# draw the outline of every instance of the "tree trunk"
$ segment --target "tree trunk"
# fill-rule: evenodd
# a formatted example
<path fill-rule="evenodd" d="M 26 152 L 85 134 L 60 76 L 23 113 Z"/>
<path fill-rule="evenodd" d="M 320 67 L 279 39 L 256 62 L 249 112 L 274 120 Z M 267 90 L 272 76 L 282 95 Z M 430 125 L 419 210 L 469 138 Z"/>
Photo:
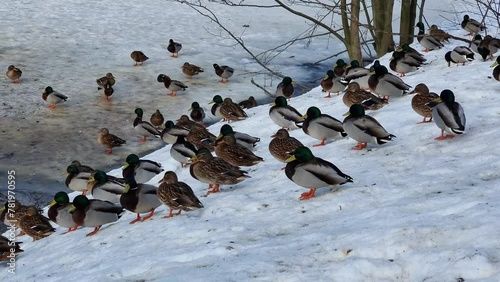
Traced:
<path fill-rule="evenodd" d="M 362 66 L 363 64 L 361 48 L 359 30 L 359 26 L 360 4 L 360 0 L 351 0 L 351 14 L 350 37 L 348 51 L 351 60 L 357 60 Z"/>
<path fill-rule="evenodd" d="M 393 12 L 394 0 L 388 0 L 384 1 L 373 1 L 372 4 L 373 17 L 375 33 L 375 42 L 374 46 L 378 57 L 382 56 L 390 50 L 394 50 L 394 45 L 392 33 L 392 16 Z"/>
<path fill-rule="evenodd" d="M 415 22 L 416 14 L 417 0 L 402 0 L 401 6 L 400 21 L 400 37 L 399 44 L 401 45 L 405 43 L 409 44 L 413 42 L 413 38 Z"/>

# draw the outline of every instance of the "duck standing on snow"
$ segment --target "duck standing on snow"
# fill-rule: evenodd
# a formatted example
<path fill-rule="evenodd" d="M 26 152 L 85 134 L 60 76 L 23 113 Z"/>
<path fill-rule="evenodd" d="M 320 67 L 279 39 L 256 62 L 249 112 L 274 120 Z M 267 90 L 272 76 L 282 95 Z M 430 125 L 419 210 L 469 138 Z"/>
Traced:
<path fill-rule="evenodd" d="M 135 114 L 137 115 L 134 121 L 133 125 L 136 132 L 143 136 L 144 137 L 139 140 L 141 142 L 146 142 L 148 136 L 151 137 L 159 138 L 161 134 L 152 124 L 146 121 L 142 121 L 143 114 L 143 110 L 140 108 L 136 108 L 135 110 Z"/>
<path fill-rule="evenodd" d="M 392 70 L 400 74 L 399 76 L 402 77 L 406 75 L 406 73 L 415 72 L 421 65 L 421 63 L 410 56 L 406 56 L 403 52 L 398 51 L 394 51 L 390 60 L 390 64 L 389 65 L 391 69 Z"/>
<path fill-rule="evenodd" d="M 232 135 L 236 138 L 236 142 L 242 145 L 250 150 L 254 150 L 253 149 L 260 140 L 260 138 L 249 135 L 250 134 L 234 131 L 233 128 L 228 124 L 224 124 L 220 129 L 220 135 L 226 136 L 227 135 Z"/>
<path fill-rule="evenodd" d="M 383 107 L 388 104 L 388 101 L 377 96 L 368 91 L 361 89 L 360 85 L 356 82 L 352 81 L 347 87 L 346 91 L 343 96 L 343 102 L 348 108 L 354 104 L 360 104 L 367 110 L 377 110 Z"/>
<path fill-rule="evenodd" d="M 481 23 L 476 20 L 471 18 L 467 15 L 464 15 L 463 20 L 461 23 L 461 27 L 469 33 L 466 35 L 471 35 L 476 34 L 485 29 L 487 28 Z"/>
<path fill-rule="evenodd" d="M 60 235 L 74 231 L 78 229 L 78 224 L 73 221 L 72 215 L 69 210 L 72 204 L 69 200 L 68 193 L 60 191 L 54 195 L 54 199 L 49 206 L 48 213 L 48 218 L 55 223 L 60 226 L 69 229 Z"/>
<path fill-rule="evenodd" d="M 182 67 L 182 72 L 189 77 L 190 80 L 193 77 L 191 76 L 197 75 L 200 73 L 204 72 L 203 68 L 200 67 L 196 65 L 185 62 Z"/>
<path fill-rule="evenodd" d="M 338 76 L 336 76 L 333 70 L 328 70 L 325 76 L 322 80 L 320 84 L 322 88 L 322 92 L 328 92 L 327 96 L 323 97 L 326 98 L 331 98 L 331 93 L 333 92 L 338 94 L 339 96 L 339 92 L 345 89 L 345 83 L 341 82 L 342 78 Z"/>
<path fill-rule="evenodd" d="M 89 227 L 94 227 L 94 231 L 90 232 L 85 236 L 93 236 L 99 231 L 102 225 L 116 221 L 126 212 L 123 208 L 110 202 L 94 199 L 89 199 L 83 195 L 78 195 L 73 200 L 70 210 L 74 222 L 80 226 Z"/>
<path fill-rule="evenodd" d="M 189 131 L 188 135 L 186 136 L 186 140 L 197 147 L 199 149 L 203 147 L 206 148 L 211 151 L 214 151 L 214 145 L 213 145 L 216 139 L 216 136 L 210 132 L 205 128 L 200 126 L 193 126 Z"/>
<path fill-rule="evenodd" d="M 125 185 L 124 180 L 112 176 L 108 176 L 104 171 L 97 170 L 92 173 L 87 183 L 88 189 L 93 198 L 114 203 L 119 203 L 120 196 L 124 193 L 125 189 Z"/>
<path fill-rule="evenodd" d="M 361 88 L 362 89 L 369 90 L 368 79 L 370 75 L 371 70 L 360 66 L 359 62 L 357 60 L 353 60 L 347 68 L 345 74 L 341 79 L 341 83 L 346 84 L 353 82 L 354 82 L 358 83 Z"/>
<path fill-rule="evenodd" d="M 215 152 L 218 157 L 235 166 L 252 166 L 264 161 L 262 158 L 256 155 L 249 149 L 242 145 L 237 142 L 233 134 L 221 135 L 215 141 L 216 146 L 215 148 Z"/>
<path fill-rule="evenodd" d="M 237 104 L 233 102 L 231 98 L 225 98 L 222 103 L 220 107 L 220 112 L 224 119 L 228 121 L 235 121 L 242 120 L 248 117 L 248 116 L 244 110 Z"/>
<path fill-rule="evenodd" d="M 20 78 L 22 74 L 22 71 L 18 68 L 13 65 L 9 65 L 7 70 L 6 75 L 13 83 L 20 83 Z"/>
<path fill-rule="evenodd" d="M 423 121 L 416 124 L 424 123 L 432 122 L 432 108 L 427 105 L 439 97 L 436 93 L 430 92 L 428 88 L 424 83 L 419 83 L 421 84 L 416 85 L 413 91 L 408 94 L 415 94 L 411 101 L 412 109 L 417 113 L 423 117 Z"/>
<path fill-rule="evenodd" d="M 172 92 L 166 95 L 170 96 L 176 96 L 177 91 L 185 91 L 188 87 L 183 83 L 177 80 L 173 80 L 168 76 L 165 75 L 165 74 L 161 74 L 157 77 L 157 81 L 161 83 L 162 81 L 164 84 L 165 88 L 166 88 Z"/>
<path fill-rule="evenodd" d="M 450 35 L 448 33 L 441 29 L 439 29 L 437 25 L 433 24 L 430 28 L 429 31 L 429 35 L 430 35 L 436 38 L 441 42 L 449 42 Z"/>
<path fill-rule="evenodd" d="M 461 62 L 463 66 L 467 62 L 473 61 L 474 59 L 474 53 L 472 50 L 465 46 L 456 46 L 452 51 L 448 51 L 445 55 L 445 59 L 448 63 L 448 67 L 450 67 L 452 62 L 457 64 L 457 67 Z"/>
<path fill-rule="evenodd" d="M 309 191 L 301 194 L 300 200 L 308 200 L 315 196 L 316 189 L 324 187 L 340 185 L 344 184 L 353 180 L 349 175 L 345 174 L 333 164 L 323 159 L 314 156 L 309 148 L 305 147 L 298 147 L 286 161 L 287 163 L 285 170 L 286 176 L 296 184 L 302 187 L 311 189 Z"/>
<path fill-rule="evenodd" d="M 482 40 L 482 36 L 480 34 L 476 34 L 474 38 L 470 43 L 469 48 L 474 52 L 478 54 L 479 54 L 478 49 L 478 47 Z"/>
<path fill-rule="evenodd" d="M 343 124 L 338 120 L 327 114 L 322 114 L 319 108 L 315 107 L 310 107 L 307 112 L 303 117 L 305 119 L 302 128 L 305 133 L 310 136 L 316 139 L 321 140 L 321 143 L 313 145 L 313 147 L 325 145 L 326 140 L 331 139 L 342 139 L 348 135 L 344 132 Z"/>
<path fill-rule="evenodd" d="M 359 143 L 352 149 L 357 150 L 361 150 L 366 147 L 368 143 L 371 143 L 381 145 L 394 140 L 392 139 L 397 137 L 387 132 L 377 120 L 370 116 L 366 115 L 363 105 L 355 104 L 350 107 L 348 115 L 344 120 L 343 124 L 345 131 L 348 135 L 350 137 Z"/>
<path fill-rule="evenodd" d="M 126 141 L 115 135 L 111 134 L 107 128 L 101 128 L 99 133 L 98 142 L 106 148 L 105 154 L 111 154 L 112 152 L 112 148 L 116 147 L 120 147 L 126 143 Z"/>
<path fill-rule="evenodd" d="M 196 147 L 192 144 L 190 142 L 186 141 L 184 136 L 178 136 L 176 142 L 171 146 L 170 153 L 171 157 L 175 160 L 181 163 L 181 167 L 185 167 L 185 166 L 189 165 L 190 159 L 195 156 L 197 151 Z"/>
<path fill-rule="evenodd" d="M 371 91 L 380 96 L 382 96 L 388 100 L 392 96 L 399 97 L 405 95 L 411 87 L 411 86 L 405 83 L 398 77 L 394 75 L 389 73 L 386 67 L 381 65 L 374 67 L 375 73 L 370 76 L 368 81 Z"/>
<path fill-rule="evenodd" d="M 500 57 L 499 55 L 496 59 L 496 60 L 491 66 L 491 67 L 495 67 L 492 74 L 494 78 L 498 81 L 500 81 Z"/>
<path fill-rule="evenodd" d="M 135 62 L 134 66 L 143 65 L 145 61 L 149 59 L 142 51 L 133 51 L 130 56 L 134 61 Z"/>
<path fill-rule="evenodd" d="M 423 64 L 427 61 L 423 55 L 416 50 L 405 43 L 399 47 L 398 47 L 396 51 L 401 52 L 403 52 L 405 57 L 411 57 L 417 61 L 422 65 Z"/>
<path fill-rule="evenodd" d="M 197 122 L 190 120 L 188 116 L 186 115 L 181 115 L 181 117 L 180 118 L 176 120 L 176 124 L 174 125 L 185 128 L 189 130 L 194 127 L 200 127 L 200 126 Z"/>
<path fill-rule="evenodd" d="M 138 184 L 135 180 L 133 175 L 130 170 L 124 177 L 126 185 L 124 193 L 120 196 L 120 203 L 125 209 L 129 211 L 137 214 L 136 219 L 132 220 L 129 224 L 133 224 L 139 221 L 143 222 L 150 219 L 153 216 L 155 209 L 161 205 L 157 195 L 157 187 L 153 185 L 145 184 Z M 142 218 L 141 219 L 140 213 L 149 213 L 150 214 Z"/>
<path fill-rule="evenodd" d="M 432 104 L 432 116 L 434 120 L 436 125 L 441 129 L 441 135 L 434 140 L 442 140 L 454 137 L 456 135 L 465 133 L 465 128 L 466 120 L 463 108 L 459 103 L 455 102 L 455 98 L 454 93 L 450 90 L 446 89 L 441 92 L 440 97 L 436 99 Z M 451 133 L 447 135 L 443 135 L 445 131 Z"/>
<path fill-rule="evenodd" d="M 196 196 L 190 186 L 183 182 L 179 182 L 176 173 L 172 171 L 166 171 L 163 178 L 159 183 L 161 183 L 158 189 L 158 197 L 161 203 L 169 207 L 170 210 L 169 215 L 162 217 L 165 218 L 169 218 L 178 215 L 180 215 L 182 211 L 193 211 L 204 207 L 200 200 Z M 173 210 L 180 210 L 177 213 L 173 214 Z"/>
<path fill-rule="evenodd" d="M 279 129 L 275 134 L 271 136 L 273 138 L 269 144 L 269 150 L 272 156 L 276 159 L 281 162 L 285 162 L 298 147 L 303 147 L 303 144 L 299 140 L 295 138 L 290 136 L 288 131 L 285 129 Z"/>
<path fill-rule="evenodd" d="M 65 185 L 70 189 L 74 191 L 82 191 L 82 195 L 86 195 L 87 191 L 87 184 L 89 177 L 90 179 L 91 172 L 87 171 L 80 171 L 80 170 L 77 165 L 72 164 L 71 165 L 67 167 L 66 172 L 63 174 L 68 174 L 65 181 Z"/>
<path fill-rule="evenodd" d="M 42 98 L 47 102 L 51 104 L 50 105 L 49 108 L 52 109 L 56 108 L 56 104 L 58 104 L 67 100 L 69 98 L 68 97 L 58 92 L 54 91 L 52 87 L 51 86 L 47 86 L 42 94 Z"/>
<path fill-rule="evenodd" d="M 222 97 L 219 95 L 215 95 L 212 100 L 212 101 L 208 103 L 213 105 L 211 109 L 211 114 L 216 117 L 223 118 L 222 114 L 220 112 L 220 106 L 222 105 L 223 101 Z"/>
<path fill-rule="evenodd" d="M 205 126 L 203 121 L 205 117 L 205 113 L 203 108 L 201 108 L 198 102 L 193 102 L 191 105 L 190 111 L 190 116 L 192 120 L 202 125 L 203 126 Z"/>
<path fill-rule="evenodd" d="M 257 103 L 254 97 L 255 96 L 249 96 L 249 98 L 238 103 L 239 106 L 243 109 L 249 109 L 254 107 L 257 106 Z"/>
<path fill-rule="evenodd" d="M 333 69 L 335 76 L 342 77 L 344 74 L 347 67 L 347 65 L 343 59 L 338 59 L 333 67 Z"/>
<path fill-rule="evenodd" d="M 149 160 L 141 159 L 135 154 L 131 154 L 127 156 L 125 165 L 122 168 L 122 175 L 125 179 L 126 176 L 131 174 L 138 183 L 146 183 L 154 177 L 163 171 L 161 163 L 156 162 Z"/>
<path fill-rule="evenodd" d="M 432 50 L 440 49 L 441 48 L 445 46 L 439 41 L 439 40 L 434 37 L 430 35 L 426 35 L 424 32 L 424 26 L 422 22 L 418 22 L 416 26 L 417 27 L 419 28 L 419 32 L 417 38 L 418 42 L 425 48 L 422 52 L 428 52 Z"/>
<path fill-rule="evenodd" d="M 172 53 L 171 57 L 175 58 L 179 57 L 178 56 L 179 51 L 182 49 L 182 44 L 181 44 L 170 39 L 169 41 L 169 45 L 167 46 L 167 50 L 171 53 Z"/>
<path fill-rule="evenodd" d="M 227 83 L 229 78 L 234 74 L 234 69 L 228 66 L 224 65 L 220 66 L 217 64 L 213 64 L 214 69 L 217 76 L 221 77 L 220 83 Z"/>
<path fill-rule="evenodd" d="M 485 62 L 488 59 L 492 59 L 494 54 L 497 52 L 500 47 L 500 40 L 492 37 L 493 36 L 487 35 L 483 39 L 478 46 L 478 52 L 482 57 Z"/>
<path fill-rule="evenodd" d="M 303 126 L 299 125 L 304 121 L 304 119 L 301 114 L 293 107 L 287 104 L 287 100 L 283 97 L 277 97 L 274 103 L 271 104 L 272 106 L 269 111 L 269 115 L 276 125 L 283 127 L 281 128 L 292 129 L 300 128 Z"/>
<path fill-rule="evenodd" d="M 46 237 L 50 235 L 56 231 L 50 224 L 49 219 L 39 213 L 38 209 L 34 206 L 28 206 L 26 210 L 26 214 L 21 217 L 19 221 L 19 226 L 24 233 L 29 236 L 33 238 L 33 241 L 41 239 Z"/>
<path fill-rule="evenodd" d="M 151 124 L 156 127 L 160 127 L 162 126 L 164 122 L 164 118 L 160 111 L 157 108 L 156 112 L 151 115 L 150 120 Z"/>
<path fill-rule="evenodd" d="M 277 97 L 282 96 L 288 99 L 290 99 L 294 92 L 294 85 L 293 87 L 294 81 L 289 77 L 284 77 L 282 81 L 278 84 L 275 93 L 275 97 Z"/>
<path fill-rule="evenodd" d="M 177 141 L 177 137 L 180 136 L 186 137 L 190 130 L 182 126 L 178 126 L 173 123 L 173 121 L 169 120 L 165 123 L 165 127 L 161 133 L 161 136 L 162 140 L 168 144 L 173 144 Z"/>

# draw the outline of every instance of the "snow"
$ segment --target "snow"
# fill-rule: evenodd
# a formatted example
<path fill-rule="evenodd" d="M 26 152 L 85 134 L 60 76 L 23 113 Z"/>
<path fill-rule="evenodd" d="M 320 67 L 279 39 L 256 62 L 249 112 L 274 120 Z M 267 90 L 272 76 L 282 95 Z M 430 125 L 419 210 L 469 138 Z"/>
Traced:
<path fill-rule="evenodd" d="M 411 96 L 392 98 L 389 105 L 370 114 L 398 139 L 382 146 L 370 145 L 363 151 L 350 150 L 357 143 L 350 139 L 337 140 L 322 147 L 310 147 L 319 142 L 297 129 L 289 133 L 311 149 L 316 156 L 331 162 L 353 178 L 353 182 L 334 189 L 320 188 L 312 200 L 299 201 L 300 194 L 307 191 L 291 182 L 280 168 L 285 166 L 270 155 L 267 147 L 273 134 L 279 129 L 268 117 L 269 105 L 264 104 L 247 111 L 249 119 L 232 123 L 234 130 L 260 137 L 255 153 L 266 161 L 248 169 L 251 178 L 232 186 L 221 186 L 221 192 L 201 199 L 205 208 L 168 219 L 162 219 L 169 209 L 161 206 L 150 221 L 129 225 L 135 215 L 128 213 L 115 223 L 104 226 L 94 237 L 84 237 L 91 229 L 86 227 L 62 236 L 56 234 L 36 242 L 24 236 L 18 238 L 24 251 L 16 260 L 16 275 L 9 274 L 6 267 L 0 269 L 0 281 L 145 281 L 415 281 L 500 281 L 500 247 L 499 231 L 500 174 L 498 117 L 499 83 L 491 78 L 491 62 L 474 61 L 464 66 L 448 67 L 443 54 L 464 42 L 452 41 L 442 49 L 425 54 L 429 64 L 403 78 L 411 86 L 424 82 L 435 93 L 451 88 L 467 116 L 466 133 L 453 139 L 434 141 L 441 132 L 434 123 L 416 124 L 422 119 L 410 107 Z M 173 106 L 181 112 L 189 107 L 191 99 L 184 99 L 183 93 L 171 100 L 154 78 L 163 67 L 177 68 L 185 61 L 195 62 L 197 56 L 208 65 L 206 74 L 192 80 L 203 82 L 192 94 L 210 101 L 214 92 L 205 93 L 205 86 L 223 95 L 246 99 L 249 93 L 258 93 L 243 77 L 235 75 L 228 85 L 217 84 L 208 64 L 217 53 L 221 63 L 238 64 L 236 47 L 233 54 L 217 52 L 201 55 L 206 34 L 199 26 L 190 30 L 199 32 L 189 40 L 183 40 L 184 49 L 175 63 L 166 56 L 166 42 L 170 36 L 158 33 L 153 27 L 196 16 L 191 9 L 170 2 L 156 1 L 152 4 L 119 4 L 72 0 L 59 7 L 61 13 L 53 13 L 53 1 L 31 3 L 31 9 L 46 16 L 36 18 L 46 24 L 39 29 L 52 28 L 61 38 L 43 38 L 33 46 L 49 55 L 55 43 L 66 52 L 79 52 L 86 58 L 77 60 L 83 70 L 90 67 L 93 77 L 105 74 L 104 66 L 115 67 L 134 78 L 138 73 L 149 76 L 151 94 L 186 106 Z M 18 86 L 33 94 L 33 109 L 43 116 L 51 114 L 38 96 L 40 86 L 59 80 L 59 88 L 66 88 L 61 76 L 66 70 L 45 72 L 63 64 L 59 60 L 50 60 L 39 71 L 40 83 L 32 83 L 33 76 L 27 68 L 25 80 Z M 304 114 L 309 106 L 317 106 L 325 113 L 340 119 L 347 109 L 339 96 L 327 100 L 317 87 L 305 94 L 291 99 L 290 104 Z M 188 169 L 171 159 L 168 145 L 142 158 L 161 162 L 165 171 L 172 170 L 200 196 L 206 193 L 207 185 L 192 178 Z M 94 42 L 107 36 L 91 38 L 100 33 L 112 35 L 117 28 L 129 31 L 117 45 L 125 45 L 105 59 L 94 53 Z M 117 82 L 124 91 L 113 98 L 125 104 L 147 100 L 137 95 L 133 80 Z M 132 68 L 129 50 L 150 48 L 151 59 L 141 68 Z M 85 103 L 83 95 L 94 95 L 82 91 L 82 98 L 72 94 L 73 101 L 59 106 L 62 112 Z M 77 29 L 83 33 L 79 39 L 89 36 L 89 41 L 81 46 L 65 37 L 76 34 Z M 78 15 L 101 15 L 103 21 L 80 23 Z M 129 25 L 108 24 L 106 16 L 130 19 Z M 455 36 L 463 36 L 464 32 L 456 27 L 442 25 Z M 117 149 L 116 161 L 122 162 L 130 151 Z M 53 24 L 65 12 L 70 20 L 58 27 Z M 93 85 L 76 81 L 75 93 Z M 218 122 L 207 129 L 217 135 L 222 124 Z M 108 174 L 119 176 L 122 168 L 116 166 Z M 388 65 L 390 53 L 379 60 L 384 65 Z M 156 184 L 162 177 L 162 173 L 147 183 Z M 79 7 L 78 13 L 67 7 L 77 3 Z M 136 39 L 141 37 L 158 38 L 154 41 Z M 171 29 L 179 34 L 183 33 L 180 26 Z M 176 10 L 175 18 L 164 14 Z M 301 50 L 290 50 L 306 57 Z M 70 81 L 79 79 L 78 71 Z M 78 29 L 66 23 L 74 21 Z M 419 50 L 420 46 L 416 43 L 411 46 Z M 59 227 L 56 233 L 67 231 Z M 129 139 L 137 137 L 129 132 Z M 137 25 L 146 19 L 150 22 Z M 174 111 L 169 117 L 179 115 Z"/>

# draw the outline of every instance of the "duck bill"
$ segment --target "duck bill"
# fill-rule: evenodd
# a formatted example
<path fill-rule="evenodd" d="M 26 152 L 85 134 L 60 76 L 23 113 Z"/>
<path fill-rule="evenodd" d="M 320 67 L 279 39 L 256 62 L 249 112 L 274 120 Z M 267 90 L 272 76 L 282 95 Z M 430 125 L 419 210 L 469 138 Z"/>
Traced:
<path fill-rule="evenodd" d="M 69 172 L 65 171 L 61 173 L 61 175 L 65 175 L 69 174 Z"/>
<path fill-rule="evenodd" d="M 437 103 L 443 102 L 442 101 L 440 97 L 437 98 L 433 100 L 432 101 L 432 102 Z"/>
<path fill-rule="evenodd" d="M 328 80 L 329 76 L 327 75 L 325 75 L 323 79 L 324 81 Z"/>
<path fill-rule="evenodd" d="M 54 199 L 49 205 L 49 207 L 51 207 L 57 204 L 57 203 Z"/>
<path fill-rule="evenodd" d="M 294 85 L 298 84 L 297 83 L 297 82 L 292 80 L 291 84 Z"/>
<path fill-rule="evenodd" d="M 349 116 L 350 114 L 350 113 L 348 110 L 347 112 L 342 115 L 345 116 Z"/>
<path fill-rule="evenodd" d="M 216 102 L 212 100 L 213 101 L 211 101 L 207 104 L 214 104 Z"/>
<path fill-rule="evenodd" d="M 276 105 L 275 101 L 274 103 L 273 101 L 270 105 L 271 107 Z"/>
<path fill-rule="evenodd" d="M 196 156 L 192 156 L 194 157 L 189 158 L 190 162 L 193 163 L 197 161 L 197 157 Z"/>
<path fill-rule="evenodd" d="M 76 209 L 76 207 L 72 204 L 68 210 L 68 212 L 73 213 Z"/>
<path fill-rule="evenodd" d="M 192 107 L 188 109 L 188 111 L 192 111 L 194 109 Z"/>
<path fill-rule="evenodd" d="M 496 61 L 489 67 L 494 67 L 500 64 Z"/>
<path fill-rule="evenodd" d="M 125 168 L 129 167 L 129 163 L 126 163 L 122 168 L 122 170 L 127 169 Z"/>
<path fill-rule="evenodd" d="M 308 115 L 307 117 L 307 114 L 305 114 L 301 117 L 304 119 L 307 119 Z"/>
<path fill-rule="evenodd" d="M 124 188 L 124 193 L 127 193 L 130 189 L 130 185 L 128 184 L 126 184 Z"/>
<path fill-rule="evenodd" d="M 288 163 L 293 161 L 296 160 L 296 157 L 294 155 L 290 156 L 287 160 L 286 158 L 285 163 Z"/>

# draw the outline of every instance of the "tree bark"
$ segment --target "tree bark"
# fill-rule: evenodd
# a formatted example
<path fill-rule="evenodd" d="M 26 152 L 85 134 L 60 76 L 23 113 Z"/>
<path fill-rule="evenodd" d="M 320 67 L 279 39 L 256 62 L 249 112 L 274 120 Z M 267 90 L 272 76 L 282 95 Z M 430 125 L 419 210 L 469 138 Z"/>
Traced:
<path fill-rule="evenodd" d="M 393 12 L 394 0 L 388 0 L 384 1 L 373 1 L 372 4 L 373 17 L 375 32 L 375 49 L 378 57 L 385 55 L 389 50 L 394 50 L 394 44 L 392 32 L 392 18 Z"/>
<path fill-rule="evenodd" d="M 360 0 L 351 0 L 351 16 L 350 35 L 349 46 L 348 50 L 350 59 L 353 60 L 357 60 L 363 66 L 363 61 L 362 56 L 360 40 L 359 26 L 360 4 Z"/>
<path fill-rule="evenodd" d="M 416 12 L 417 0 L 402 0 L 401 4 L 400 23 L 400 31 L 401 35 L 400 37 L 399 44 L 401 45 L 405 43 L 409 44 L 413 42 L 414 27 L 415 25 Z"/>

